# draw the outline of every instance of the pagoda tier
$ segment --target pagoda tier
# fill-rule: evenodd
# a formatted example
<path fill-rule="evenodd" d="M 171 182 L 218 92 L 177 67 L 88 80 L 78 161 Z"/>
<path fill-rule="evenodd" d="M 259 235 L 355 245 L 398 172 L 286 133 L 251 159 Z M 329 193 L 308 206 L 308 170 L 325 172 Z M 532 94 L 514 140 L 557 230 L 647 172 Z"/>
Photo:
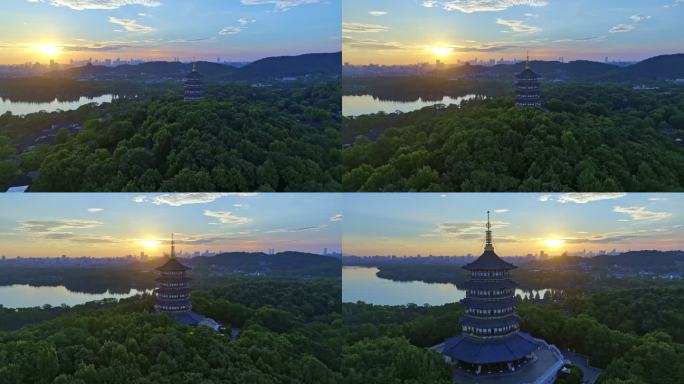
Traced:
<path fill-rule="evenodd" d="M 165 264 L 155 269 L 160 272 L 160 277 L 156 278 L 157 286 L 155 290 L 156 297 L 155 308 L 157 312 L 172 313 L 182 313 L 191 311 L 192 306 L 190 299 L 191 289 L 189 284 L 191 279 L 185 275 L 190 268 L 182 264 L 176 259 L 174 242 L 172 237 L 171 255 Z"/>
<path fill-rule="evenodd" d="M 203 76 L 197 71 L 195 63 L 193 64 L 193 68 L 191 73 L 187 75 L 184 81 L 185 90 L 184 93 L 184 100 L 199 100 L 204 98 L 203 90 L 203 85 L 202 80 Z"/>
<path fill-rule="evenodd" d="M 466 298 L 461 301 L 465 308 L 465 314 L 459 319 L 463 333 L 445 341 L 443 352 L 453 360 L 476 365 L 487 364 L 512 363 L 523 359 L 538 347 L 529 335 L 519 332 L 520 319 L 514 308 L 516 283 L 510 279 L 510 270 L 515 269 L 514 265 L 503 260 L 495 253 L 492 241 L 491 225 L 488 218 L 487 224 L 485 248 L 483 253 L 479 258 L 463 267 L 470 272 L 470 279 L 458 287 L 466 291 Z"/>
<path fill-rule="evenodd" d="M 515 105 L 518 106 L 532 108 L 536 108 L 541 107 L 540 89 L 540 81 L 539 83 L 540 76 L 529 68 L 529 56 L 528 58 L 524 70 L 516 75 L 516 80 L 515 85 L 516 89 L 515 100 Z"/>

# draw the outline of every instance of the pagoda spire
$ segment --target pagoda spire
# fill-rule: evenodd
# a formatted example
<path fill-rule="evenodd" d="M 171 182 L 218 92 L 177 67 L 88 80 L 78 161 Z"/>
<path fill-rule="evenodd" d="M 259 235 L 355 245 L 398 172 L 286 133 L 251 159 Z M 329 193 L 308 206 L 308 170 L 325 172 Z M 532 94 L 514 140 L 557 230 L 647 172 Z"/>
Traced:
<path fill-rule="evenodd" d="M 492 243 L 492 234 L 490 220 L 490 212 L 489 210 L 487 211 L 486 238 L 485 251 L 494 251 L 494 249 Z"/>
<path fill-rule="evenodd" d="M 529 69 L 530 68 L 529 63 L 529 50 L 527 50 L 527 54 L 526 58 L 525 69 Z"/>
<path fill-rule="evenodd" d="M 192 72 L 197 72 L 196 63 L 197 62 L 193 62 Z"/>
<path fill-rule="evenodd" d="M 177 258 L 176 257 L 175 250 L 174 238 L 174 234 L 172 233 L 171 250 L 170 258 L 173 259 Z"/>

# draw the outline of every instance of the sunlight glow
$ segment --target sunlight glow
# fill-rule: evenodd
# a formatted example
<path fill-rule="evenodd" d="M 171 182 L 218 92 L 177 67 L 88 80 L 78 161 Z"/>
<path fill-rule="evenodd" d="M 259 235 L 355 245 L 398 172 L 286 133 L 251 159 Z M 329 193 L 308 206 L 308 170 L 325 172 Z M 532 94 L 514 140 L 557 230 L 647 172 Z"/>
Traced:
<path fill-rule="evenodd" d="M 150 249 L 155 249 L 159 247 L 161 244 L 161 242 L 157 240 L 140 240 L 139 243 L 146 248 L 152 250 Z"/>
<path fill-rule="evenodd" d="M 45 56 L 50 58 L 55 57 L 58 53 L 62 51 L 62 48 L 57 46 L 53 44 L 42 44 L 44 45 L 40 45 L 36 46 L 36 50 Z"/>
<path fill-rule="evenodd" d="M 553 238 L 554 239 L 545 239 L 544 242 L 546 245 L 554 249 L 557 249 L 561 247 L 565 244 L 565 241 L 566 240 Z"/>
<path fill-rule="evenodd" d="M 434 46 L 436 47 L 431 47 L 430 49 L 436 56 L 441 57 L 445 57 L 451 54 L 453 50 L 453 48 L 440 46 Z"/>

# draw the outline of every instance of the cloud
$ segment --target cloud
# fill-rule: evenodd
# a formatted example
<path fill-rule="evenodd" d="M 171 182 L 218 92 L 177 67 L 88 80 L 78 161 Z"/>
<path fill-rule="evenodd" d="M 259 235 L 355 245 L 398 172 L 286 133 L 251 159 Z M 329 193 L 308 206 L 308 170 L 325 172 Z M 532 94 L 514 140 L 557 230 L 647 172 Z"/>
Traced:
<path fill-rule="evenodd" d="M 644 20 L 647 20 L 651 18 L 651 16 L 637 15 L 633 15 L 629 17 L 631 19 L 635 22 L 640 22 Z"/>
<path fill-rule="evenodd" d="M 122 26 L 126 31 L 140 33 L 146 33 L 153 32 L 155 29 L 152 27 L 139 24 L 136 20 L 128 19 L 121 19 L 114 17 L 109 18 L 110 23 Z"/>
<path fill-rule="evenodd" d="M 264 233 L 270 234 L 275 233 L 291 233 L 310 232 L 319 231 L 327 228 L 327 224 L 323 224 L 316 226 L 312 226 L 292 228 L 281 228 L 269 230 Z"/>
<path fill-rule="evenodd" d="M 505 213 L 511 211 L 508 209 L 495 209 L 494 212 L 497 213 Z"/>
<path fill-rule="evenodd" d="M 530 18 L 538 18 L 539 16 L 538 14 L 530 13 L 525 13 L 524 16 Z"/>
<path fill-rule="evenodd" d="M 611 33 L 620 33 L 629 32 L 635 29 L 635 26 L 631 24 L 619 24 L 610 28 L 609 31 Z"/>
<path fill-rule="evenodd" d="M 367 24 L 352 22 L 343 22 L 342 29 L 343 33 L 375 33 L 387 31 L 389 28 L 385 26 L 376 24 Z"/>
<path fill-rule="evenodd" d="M 569 38 L 554 40 L 553 42 L 557 43 L 570 42 L 580 42 L 595 41 L 602 40 L 606 39 L 606 35 L 601 35 L 603 36 L 594 36 L 575 38 Z"/>
<path fill-rule="evenodd" d="M 384 11 L 369 11 L 368 14 L 372 16 L 383 16 L 388 14 L 388 12 Z"/>
<path fill-rule="evenodd" d="M 426 0 L 421 4 L 425 7 L 432 8 L 434 7 L 443 9 L 447 11 L 460 11 L 464 13 L 502 11 L 512 7 L 519 6 L 544 7 L 549 3 L 547 1 L 537 0 Z"/>
<path fill-rule="evenodd" d="M 242 26 L 249 24 L 254 23 L 257 21 L 254 19 L 239 18 L 238 21 L 239 24 L 244 25 Z"/>
<path fill-rule="evenodd" d="M 247 208 L 250 206 L 247 204 L 235 203 L 237 204 L 233 204 L 233 207 L 240 208 Z"/>
<path fill-rule="evenodd" d="M 464 240 L 468 240 L 480 238 L 484 236 L 484 232 L 486 229 L 486 221 L 472 221 L 470 222 L 451 222 L 441 223 L 431 232 L 419 236 L 424 237 L 446 236 L 452 238 Z M 492 228 L 502 228 L 508 225 L 509 223 L 501 221 L 491 221 Z M 497 236 L 498 241 L 501 239 Z M 511 240 L 511 238 L 507 238 L 506 239 Z"/>
<path fill-rule="evenodd" d="M 524 21 L 507 19 L 497 18 L 496 23 L 502 25 L 509 27 L 513 32 L 520 33 L 534 33 L 542 31 L 541 27 L 532 26 L 524 24 Z"/>
<path fill-rule="evenodd" d="M 221 35 L 234 35 L 239 33 L 243 30 L 242 29 L 241 27 L 229 26 L 227 27 L 225 27 L 218 32 L 220 36 Z"/>
<path fill-rule="evenodd" d="M 626 193 L 567 193 L 558 195 L 545 194 L 538 197 L 537 200 L 543 202 L 552 201 L 556 201 L 560 203 L 572 203 L 583 204 L 596 201 L 617 199 L 626 196 Z"/>
<path fill-rule="evenodd" d="M 104 210 L 103 208 L 88 208 L 87 211 L 93 213 L 100 212 Z"/>
<path fill-rule="evenodd" d="M 252 218 L 241 216 L 233 215 L 232 212 L 226 211 L 219 211 L 205 210 L 203 215 L 216 218 L 222 223 L 225 224 L 234 224 L 239 225 L 248 223 L 252 222 Z"/>
<path fill-rule="evenodd" d="M 203 204 L 215 201 L 227 195 L 224 193 L 174 193 L 170 194 L 165 194 L 153 197 L 151 202 L 156 205 L 169 205 L 175 207 L 192 204 Z"/>
<path fill-rule="evenodd" d="M 114 44 L 112 45 L 96 43 L 95 44 L 86 46 L 72 45 L 65 45 L 61 46 L 62 51 L 81 52 L 107 52 L 118 51 L 124 49 L 130 48 L 130 45 L 118 44 Z"/>
<path fill-rule="evenodd" d="M 673 215 L 669 212 L 660 212 L 648 211 L 646 207 L 638 207 L 634 206 L 630 207 L 615 206 L 613 209 L 614 212 L 626 214 L 630 216 L 632 220 L 637 221 L 655 221 L 664 219 Z"/>
<path fill-rule="evenodd" d="M 363 50 L 372 50 L 376 51 L 387 50 L 401 50 L 406 48 L 400 43 L 396 42 L 391 42 L 378 40 L 366 39 L 357 39 L 347 36 L 343 36 L 342 39 L 343 44 L 348 48 L 346 49 L 353 48 Z"/>
<path fill-rule="evenodd" d="M 666 197 L 653 197 L 648 199 L 650 201 L 667 201 L 670 199 Z"/>
<path fill-rule="evenodd" d="M 310 4 L 316 4 L 321 2 L 321 0 L 241 0 L 242 5 L 273 5 L 277 11 L 286 11 L 292 8 L 303 5 Z"/>
<path fill-rule="evenodd" d="M 331 222 L 334 222 L 343 220 L 343 215 L 342 213 L 338 213 L 329 218 Z"/>
<path fill-rule="evenodd" d="M 61 232 L 72 229 L 85 229 L 99 227 L 103 225 L 103 223 L 98 221 L 77 219 L 60 219 L 56 220 L 30 220 L 19 222 L 19 230 L 34 233 L 44 233 Z"/>
<path fill-rule="evenodd" d="M 58 7 L 67 7 L 76 10 L 90 10 L 103 9 L 107 10 L 116 9 L 130 5 L 138 5 L 148 7 L 157 7 L 161 5 L 161 1 L 151 0 L 33 0 L 29 0 L 29 2 L 40 2 L 49 4 Z"/>

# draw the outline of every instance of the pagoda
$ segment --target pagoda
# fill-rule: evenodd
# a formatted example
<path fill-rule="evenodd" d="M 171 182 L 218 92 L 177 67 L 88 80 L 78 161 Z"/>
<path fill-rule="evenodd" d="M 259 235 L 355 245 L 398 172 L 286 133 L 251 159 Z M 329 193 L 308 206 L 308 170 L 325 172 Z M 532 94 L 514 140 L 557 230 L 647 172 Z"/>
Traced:
<path fill-rule="evenodd" d="M 529 108 L 537 108 L 541 107 L 540 90 L 539 91 L 540 81 L 539 83 L 540 76 L 530 69 L 529 60 L 529 53 L 525 63 L 525 67 L 523 71 L 515 75 L 516 79 L 515 84 L 516 89 L 515 104 L 517 106 Z"/>
<path fill-rule="evenodd" d="M 192 311 L 190 279 L 186 273 L 191 269 L 180 262 L 176 257 L 174 239 L 172 233 L 171 242 L 171 252 L 167 261 L 161 266 L 155 269 L 160 272 L 160 276 L 156 279 L 157 285 L 155 292 L 156 299 L 155 304 L 155 312 L 168 315 L 178 323 L 186 325 L 197 326 L 205 326 L 213 329 L 217 331 L 221 329 L 221 325 L 212 319 Z"/>
<path fill-rule="evenodd" d="M 184 81 L 185 90 L 184 93 L 184 100 L 200 100 L 204 98 L 202 80 L 203 76 L 198 72 L 196 67 L 196 63 L 193 63 L 192 71 L 187 75 Z"/>
<path fill-rule="evenodd" d="M 175 253 L 175 247 L 172 233 L 171 248 L 171 253 L 167 262 L 163 265 L 155 269 L 160 272 L 160 277 L 156 279 L 157 284 L 155 310 L 159 312 L 174 314 L 181 314 L 190 312 L 192 308 L 190 298 L 191 289 L 190 286 L 190 278 L 186 275 L 190 268 L 184 265 L 177 260 Z"/>
<path fill-rule="evenodd" d="M 455 373 L 458 383 L 478 382 L 483 376 L 509 374 L 517 377 L 511 382 L 540 383 L 550 383 L 555 379 L 557 371 L 562 367 L 564 359 L 559 350 L 554 346 L 519 330 L 520 317 L 515 310 L 515 289 L 517 285 L 510 277 L 510 271 L 517 267 L 501 259 L 495 252 L 492 240 L 492 233 L 488 210 L 487 217 L 484 251 L 480 257 L 463 267 L 470 273 L 470 279 L 458 287 L 466 291 L 466 297 L 460 302 L 465 308 L 465 314 L 459 318 L 459 322 L 462 328 L 462 333 L 431 348 L 443 354 L 446 361 L 456 366 Z"/>

